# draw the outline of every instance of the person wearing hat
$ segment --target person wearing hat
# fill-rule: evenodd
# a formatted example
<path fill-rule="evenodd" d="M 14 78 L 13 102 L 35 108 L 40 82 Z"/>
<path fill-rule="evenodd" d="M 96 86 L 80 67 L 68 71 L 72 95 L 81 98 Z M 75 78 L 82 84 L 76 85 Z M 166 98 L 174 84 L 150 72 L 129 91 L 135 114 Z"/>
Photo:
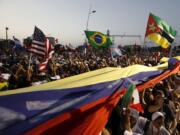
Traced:
<path fill-rule="evenodd" d="M 124 133 L 123 135 L 135 135 L 133 134 L 138 135 L 170 135 L 170 134 L 166 128 L 164 126 L 164 114 L 161 112 L 156 112 L 152 114 L 152 116 L 151 121 L 150 121 L 145 118 L 140 116 L 139 118 L 139 113 L 134 109 L 130 109 L 130 114 L 129 112 L 130 120 L 129 118 L 130 125 L 129 123 L 130 127 L 129 129 L 127 128 Z M 132 130 L 129 130 L 130 129 Z"/>
<path fill-rule="evenodd" d="M 152 119 L 147 130 L 147 131 L 146 135 L 170 135 L 170 134 L 164 126 L 164 114 L 161 112 L 155 112 L 152 114 L 152 118 L 150 119 Z"/>
<path fill-rule="evenodd" d="M 165 127 L 169 132 L 173 132 L 175 129 L 177 125 L 177 121 L 176 118 L 175 120 L 176 116 L 169 104 L 169 102 L 167 103 L 166 104 L 165 100 L 168 100 L 165 96 L 163 91 L 162 90 L 158 90 L 154 89 L 153 91 L 154 101 L 152 104 L 149 104 L 145 107 L 143 116 L 149 119 L 150 121 L 152 117 L 152 115 L 153 113 L 159 111 L 159 112 L 163 112 L 165 114 L 164 118 L 165 116 L 164 122 L 165 120 Z"/>

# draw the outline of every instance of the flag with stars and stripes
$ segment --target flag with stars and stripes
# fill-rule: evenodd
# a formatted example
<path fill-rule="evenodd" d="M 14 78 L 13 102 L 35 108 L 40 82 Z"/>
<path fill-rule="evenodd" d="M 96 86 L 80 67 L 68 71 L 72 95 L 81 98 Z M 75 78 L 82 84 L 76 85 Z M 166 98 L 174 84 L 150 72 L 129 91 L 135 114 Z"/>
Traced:
<path fill-rule="evenodd" d="M 46 37 L 44 33 L 38 28 L 35 26 L 33 37 L 32 43 L 31 45 L 30 52 L 32 52 L 32 53 L 41 57 L 44 57 L 46 54 Z"/>

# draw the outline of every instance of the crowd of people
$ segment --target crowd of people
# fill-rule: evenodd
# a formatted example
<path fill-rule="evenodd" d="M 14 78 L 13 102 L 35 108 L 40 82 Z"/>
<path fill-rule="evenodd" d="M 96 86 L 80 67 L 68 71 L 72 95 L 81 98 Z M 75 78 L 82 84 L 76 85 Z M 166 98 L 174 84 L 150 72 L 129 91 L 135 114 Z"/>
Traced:
<path fill-rule="evenodd" d="M 157 84 L 153 87 L 143 90 L 145 91 L 140 92 L 140 96 L 141 104 L 144 110 L 144 112 L 139 112 L 135 109 L 134 109 L 129 106 L 125 108 L 120 108 L 122 99 L 120 100 L 118 104 L 112 113 L 108 123 L 107 122 L 106 128 L 102 131 L 106 135 L 111 135 L 109 134 L 116 135 L 179 135 L 180 133 L 180 86 L 180 74 L 176 74 L 164 80 Z"/>
<path fill-rule="evenodd" d="M 145 65 L 150 66 L 154 66 L 158 64 L 162 55 L 166 54 L 160 54 L 157 50 L 153 50 L 153 51 L 140 48 L 136 49 L 124 49 L 124 54 L 120 56 L 112 57 L 110 48 L 102 49 L 98 50 L 91 47 L 85 48 L 81 46 L 74 48 L 67 46 L 59 45 L 54 47 L 55 49 L 52 58 L 48 62 L 45 70 L 43 71 L 39 70 L 39 65 L 42 61 L 36 56 L 31 54 L 25 49 L 9 49 L 8 51 L 0 50 L 0 63 L 1 85 L 0 90 L 9 90 L 26 87 L 28 86 L 35 85 L 64 78 L 94 70 L 106 67 L 126 67 L 130 65 L 137 64 Z"/>
<path fill-rule="evenodd" d="M 42 61 L 36 56 L 31 54 L 25 49 L 18 50 L 14 49 L 4 50 L 0 49 L 0 89 L 1 91 L 27 87 L 33 85 L 37 85 L 51 81 L 57 80 L 102 68 L 109 67 L 126 67 L 130 65 L 139 64 L 149 66 L 155 66 L 160 64 L 160 58 L 168 56 L 168 52 L 159 49 L 149 48 L 149 49 L 140 47 L 136 48 L 132 47 L 130 48 L 118 47 L 123 50 L 123 54 L 120 56 L 112 56 L 110 48 L 100 49 L 95 49 L 90 46 L 85 49 L 83 45 L 76 48 L 74 48 L 67 46 L 59 45 L 54 47 L 54 52 L 51 59 L 48 62 L 45 70 L 39 70 L 39 65 Z M 119 103 L 113 111 L 110 119 L 106 126 L 103 130 L 101 134 L 124 135 L 136 134 L 155 135 L 168 135 L 170 134 L 175 135 L 179 135 L 180 109 L 180 105 L 179 101 L 180 97 L 180 86 L 180 75 L 174 75 L 158 84 L 152 88 L 147 89 L 140 93 L 141 97 L 140 99 L 144 109 L 144 113 L 140 113 L 135 110 L 131 108 L 124 108 L 119 110 Z M 174 57 L 178 54 L 173 53 Z"/>

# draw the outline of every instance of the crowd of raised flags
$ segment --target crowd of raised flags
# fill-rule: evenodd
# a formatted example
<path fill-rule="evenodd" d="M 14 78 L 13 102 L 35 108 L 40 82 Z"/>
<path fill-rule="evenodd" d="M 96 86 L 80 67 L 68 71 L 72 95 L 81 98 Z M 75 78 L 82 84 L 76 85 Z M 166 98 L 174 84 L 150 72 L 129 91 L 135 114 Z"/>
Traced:
<path fill-rule="evenodd" d="M 148 20 L 147 25 L 145 36 L 145 40 L 149 40 L 159 45 L 163 48 L 169 48 L 172 43 L 176 37 L 177 31 L 172 28 L 169 24 L 159 17 L 151 13 L 150 12 Z M 97 49 L 107 48 L 110 47 L 111 52 L 111 56 L 113 57 L 117 56 L 121 56 L 122 54 L 121 50 L 113 43 L 112 42 L 109 36 L 110 35 L 107 35 L 97 31 L 87 31 L 86 29 L 85 33 L 87 40 L 85 44 L 84 45 L 84 50 L 86 53 L 86 47 L 89 45 Z M 35 26 L 31 47 L 30 47 L 29 51 L 41 58 L 44 59 L 43 63 L 47 63 L 46 62 L 49 58 L 50 57 L 49 54 L 53 49 L 53 47 L 50 43 L 48 39 L 41 29 Z M 22 46 L 22 44 L 17 38 L 13 37 L 15 44 L 14 48 L 17 48 Z"/>
<path fill-rule="evenodd" d="M 145 36 L 145 39 L 148 39 L 154 42 L 158 45 L 159 45 L 163 48 L 167 48 L 171 45 L 175 38 L 177 33 L 177 31 L 172 28 L 169 24 L 159 17 L 151 13 L 150 12 L 148 20 L 147 25 Z M 112 43 L 109 37 L 108 36 L 96 31 L 85 31 L 86 37 L 88 38 L 89 44 L 96 48 L 104 48 L 112 45 Z"/>

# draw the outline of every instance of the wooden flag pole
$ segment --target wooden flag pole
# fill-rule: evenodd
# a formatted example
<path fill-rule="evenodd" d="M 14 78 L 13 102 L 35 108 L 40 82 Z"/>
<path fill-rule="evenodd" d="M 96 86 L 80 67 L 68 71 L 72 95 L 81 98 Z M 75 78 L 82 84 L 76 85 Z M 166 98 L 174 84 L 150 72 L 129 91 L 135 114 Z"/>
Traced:
<path fill-rule="evenodd" d="M 32 57 L 32 53 L 30 53 L 30 56 L 28 65 L 28 69 L 30 69 L 31 61 Z"/>

